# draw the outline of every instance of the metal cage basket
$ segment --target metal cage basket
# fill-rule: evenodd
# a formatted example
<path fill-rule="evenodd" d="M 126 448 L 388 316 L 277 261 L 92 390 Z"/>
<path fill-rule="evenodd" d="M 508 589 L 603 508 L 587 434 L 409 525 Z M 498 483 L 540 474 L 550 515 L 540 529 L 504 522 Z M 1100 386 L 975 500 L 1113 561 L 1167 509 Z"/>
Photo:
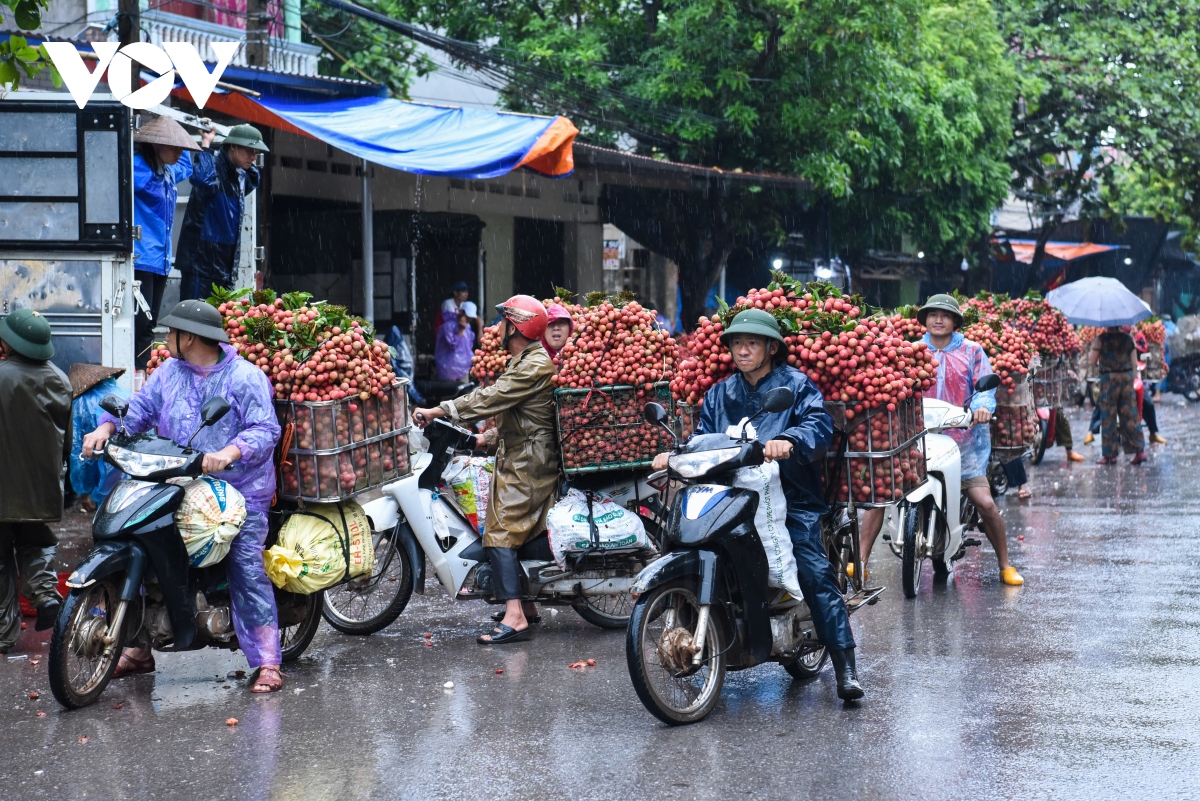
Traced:
<path fill-rule="evenodd" d="M 555 391 L 556 416 L 564 472 L 568 474 L 645 467 L 651 464 L 656 454 L 670 450 L 673 444 L 670 435 L 659 426 L 647 423 L 643 416 L 643 406 L 652 401 L 662 404 L 668 413 L 668 421 L 677 418 L 668 382 L 657 382 L 648 389 L 629 385 L 602 386 L 589 389 L 559 389 Z"/>

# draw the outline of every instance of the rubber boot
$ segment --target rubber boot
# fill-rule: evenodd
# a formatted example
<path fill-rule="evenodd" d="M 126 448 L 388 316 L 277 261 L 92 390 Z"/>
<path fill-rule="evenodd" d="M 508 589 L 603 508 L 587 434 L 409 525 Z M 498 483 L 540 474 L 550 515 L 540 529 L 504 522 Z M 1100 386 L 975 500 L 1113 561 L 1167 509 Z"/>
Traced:
<path fill-rule="evenodd" d="M 829 654 L 834 666 L 837 683 L 837 696 L 844 701 L 860 700 L 864 694 L 864 690 L 857 677 L 855 661 L 854 649 L 850 648 L 845 650 L 829 649 Z"/>

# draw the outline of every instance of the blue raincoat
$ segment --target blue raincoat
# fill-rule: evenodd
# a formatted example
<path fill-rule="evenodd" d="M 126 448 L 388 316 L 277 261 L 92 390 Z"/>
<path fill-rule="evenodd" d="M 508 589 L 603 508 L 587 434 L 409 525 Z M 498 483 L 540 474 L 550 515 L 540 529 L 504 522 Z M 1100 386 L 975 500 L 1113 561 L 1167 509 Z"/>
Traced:
<path fill-rule="evenodd" d="M 938 363 L 936 382 L 924 395 L 962 407 L 971 396 L 978 379 L 993 372 L 988 358 L 981 345 L 966 339 L 960 332 L 955 332 L 944 350 L 936 350 L 927 333 L 923 338 Z M 960 450 L 962 474 L 964 480 L 986 475 L 990 456 L 990 425 L 974 425 L 968 429 L 949 429 L 943 432 L 956 441 Z M 986 409 L 994 415 L 996 408 L 995 389 L 975 395 L 970 404 L 970 410 Z"/>
<path fill-rule="evenodd" d="M 256 190 L 260 180 L 260 172 L 255 166 L 247 169 L 242 177 L 223 149 L 215 154 L 207 150 L 192 154 L 193 173 L 190 178 L 192 187 L 180 234 L 176 265 L 181 272 L 193 274 L 206 289 L 212 282 L 231 289 L 235 277 L 246 194 Z"/>
<path fill-rule="evenodd" d="M 758 382 L 757 387 L 751 386 L 740 372 L 715 385 L 705 393 L 697 433 L 723 433 L 731 425 L 758 412 L 761 407 L 760 394 L 777 387 L 789 387 L 795 395 L 793 406 L 786 411 L 764 415 L 754 422 L 759 440 L 765 443 L 773 439 L 789 440 L 794 446 L 793 455 L 780 463 L 781 484 L 788 501 L 788 520 L 809 520 L 813 513 L 822 514 L 828 510 L 822 488 L 822 458 L 832 442 L 832 420 L 825 409 L 822 395 L 814 383 L 800 371 L 787 365 L 780 365 Z"/>
<path fill-rule="evenodd" d="M 168 275 L 171 268 L 171 238 L 178 194 L 177 184 L 188 179 L 193 173 L 192 161 L 186 153 L 175 165 L 164 165 L 161 174 L 152 169 L 140 153 L 135 153 L 133 158 L 134 176 L 134 222 L 141 227 L 141 238 L 134 243 L 135 253 L 135 269 L 160 275 Z"/>
<path fill-rule="evenodd" d="M 141 391 L 131 397 L 124 425 L 134 434 L 156 428 L 158 434 L 184 446 L 200 424 L 200 408 L 213 397 L 223 397 L 231 404 L 231 411 L 215 425 L 201 430 L 192 447 L 209 454 L 234 443 L 243 455 L 217 476 L 235 487 L 245 496 L 248 512 L 244 525 L 231 544 L 230 554 L 223 560 L 232 601 L 232 614 L 238 641 L 252 668 L 279 664 L 281 659 L 274 589 L 264 570 L 263 549 L 268 532 L 267 514 L 276 491 L 273 452 L 281 431 L 273 407 L 273 392 L 265 374 L 223 343 L 224 358 L 213 367 L 200 367 L 172 357 L 155 370 Z M 105 412 L 99 422 L 120 422 Z"/>
<path fill-rule="evenodd" d="M 121 389 L 114 378 L 110 377 L 100 382 L 74 400 L 72 404 L 72 425 L 73 437 L 69 471 L 71 486 L 78 495 L 90 495 L 97 506 L 101 505 L 123 474 L 103 459 L 82 459 L 82 442 L 85 435 L 98 427 L 103 410 L 99 408 L 99 401 L 109 394 L 116 394 L 125 399 L 129 395 Z"/>

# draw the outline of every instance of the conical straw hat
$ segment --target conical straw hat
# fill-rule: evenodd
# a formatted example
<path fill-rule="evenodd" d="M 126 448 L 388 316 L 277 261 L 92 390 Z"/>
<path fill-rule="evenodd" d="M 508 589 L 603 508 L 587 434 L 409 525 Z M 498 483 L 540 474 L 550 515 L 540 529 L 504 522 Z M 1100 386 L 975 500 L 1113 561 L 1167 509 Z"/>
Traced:
<path fill-rule="evenodd" d="M 171 146 L 197 151 L 201 149 L 181 125 L 169 117 L 161 116 L 141 126 L 134 134 L 134 141 Z"/>

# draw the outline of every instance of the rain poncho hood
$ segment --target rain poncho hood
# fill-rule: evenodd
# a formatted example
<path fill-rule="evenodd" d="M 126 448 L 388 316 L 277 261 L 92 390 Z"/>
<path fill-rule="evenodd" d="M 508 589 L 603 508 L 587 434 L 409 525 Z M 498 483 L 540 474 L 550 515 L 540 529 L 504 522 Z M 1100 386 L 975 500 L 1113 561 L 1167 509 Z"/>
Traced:
<path fill-rule="evenodd" d="M 234 443 L 243 456 L 216 476 L 237 488 L 245 498 L 248 510 L 264 512 L 269 509 L 275 493 L 275 473 L 272 456 L 280 431 L 273 406 L 271 385 L 261 370 L 239 356 L 233 347 L 221 343 L 225 358 L 213 367 L 199 367 L 176 358 L 168 359 L 151 376 L 143 388 L 130 398 L 125 424 L 132 433 L 141 433 L 156 427 L 158 434 L 184 446 L 200 424 L 200 408 L 213 397 L 222 397 L 230 403 L 231 411 L 213 426 L 202 429 L 191 446 L 208 454 Z M 104 412 L 100 422 L 120 423 L 117 419 Z"/>
<path fill-rule="evenodd" d="M 971 398 L 977 379 L 993 373 L 989 360 L 980 345 L 967 339 L 959 332 L 954 332 L 946 349 L 936 349 L 927 333 L 923 338 L 938 363 L 936 383 L 925 392 L 925 396 L 962 406 Z M 954 439 L 960 450 L 962 471 L 960 476 L 963 480 L 986 475 L 990 454 L 990 425 L 974 425 L 968 429 L 948 429 L 944 433 Z M 994 414 L 996 408 L 995 389 L 977 394 L 971 399 L 969 408 L 973 411 L 983 408 Z"/>
<path fill-rule="evenodd" d="M 36 361 L 14 354 L 0 361 L 0 522 L 35 521 L 53 522 L 61 519 L 63 510 L 63 460 L 69 454 L 71 439 L 71 385 L 60 369 L 48 361 Z"/>
<path fill-rule="evenodd" d="M 442 311 L 442 323 L 438 330 L 435 345 L 435 363 L 439 380 L 457 380 L 466 376 L 470 370 L 474 348 L 474 330 L 469 323 L 463 331 L 459 331 L 456 312 Z"/>
<path fill-rule="evenodd" d="M 774 439 L 790 440 L 794 447 L 792 456 L 780 462 L 780 478 L 788 504 L 788 520 L 801 525 L 806 519 L 805 513 L 824 513 L 827 509 L 822 487 L 821 459 L 831 444 L 833 431 L 832 420 L 824 407 L 823 397 L 814 383 L 802 372 L 786 365 L 779 365 L 752 387 L 740 372 L 709 388 L 704 397 L 697 433 L 724 433 L 728 427 L 756 414 L 761 408 L 761 395 L 771 389 L 788 386 L 796 396 L 792 407 L 782 412 L 765 414 L 753 422 L 760 441 L 764 443 Z"/>

